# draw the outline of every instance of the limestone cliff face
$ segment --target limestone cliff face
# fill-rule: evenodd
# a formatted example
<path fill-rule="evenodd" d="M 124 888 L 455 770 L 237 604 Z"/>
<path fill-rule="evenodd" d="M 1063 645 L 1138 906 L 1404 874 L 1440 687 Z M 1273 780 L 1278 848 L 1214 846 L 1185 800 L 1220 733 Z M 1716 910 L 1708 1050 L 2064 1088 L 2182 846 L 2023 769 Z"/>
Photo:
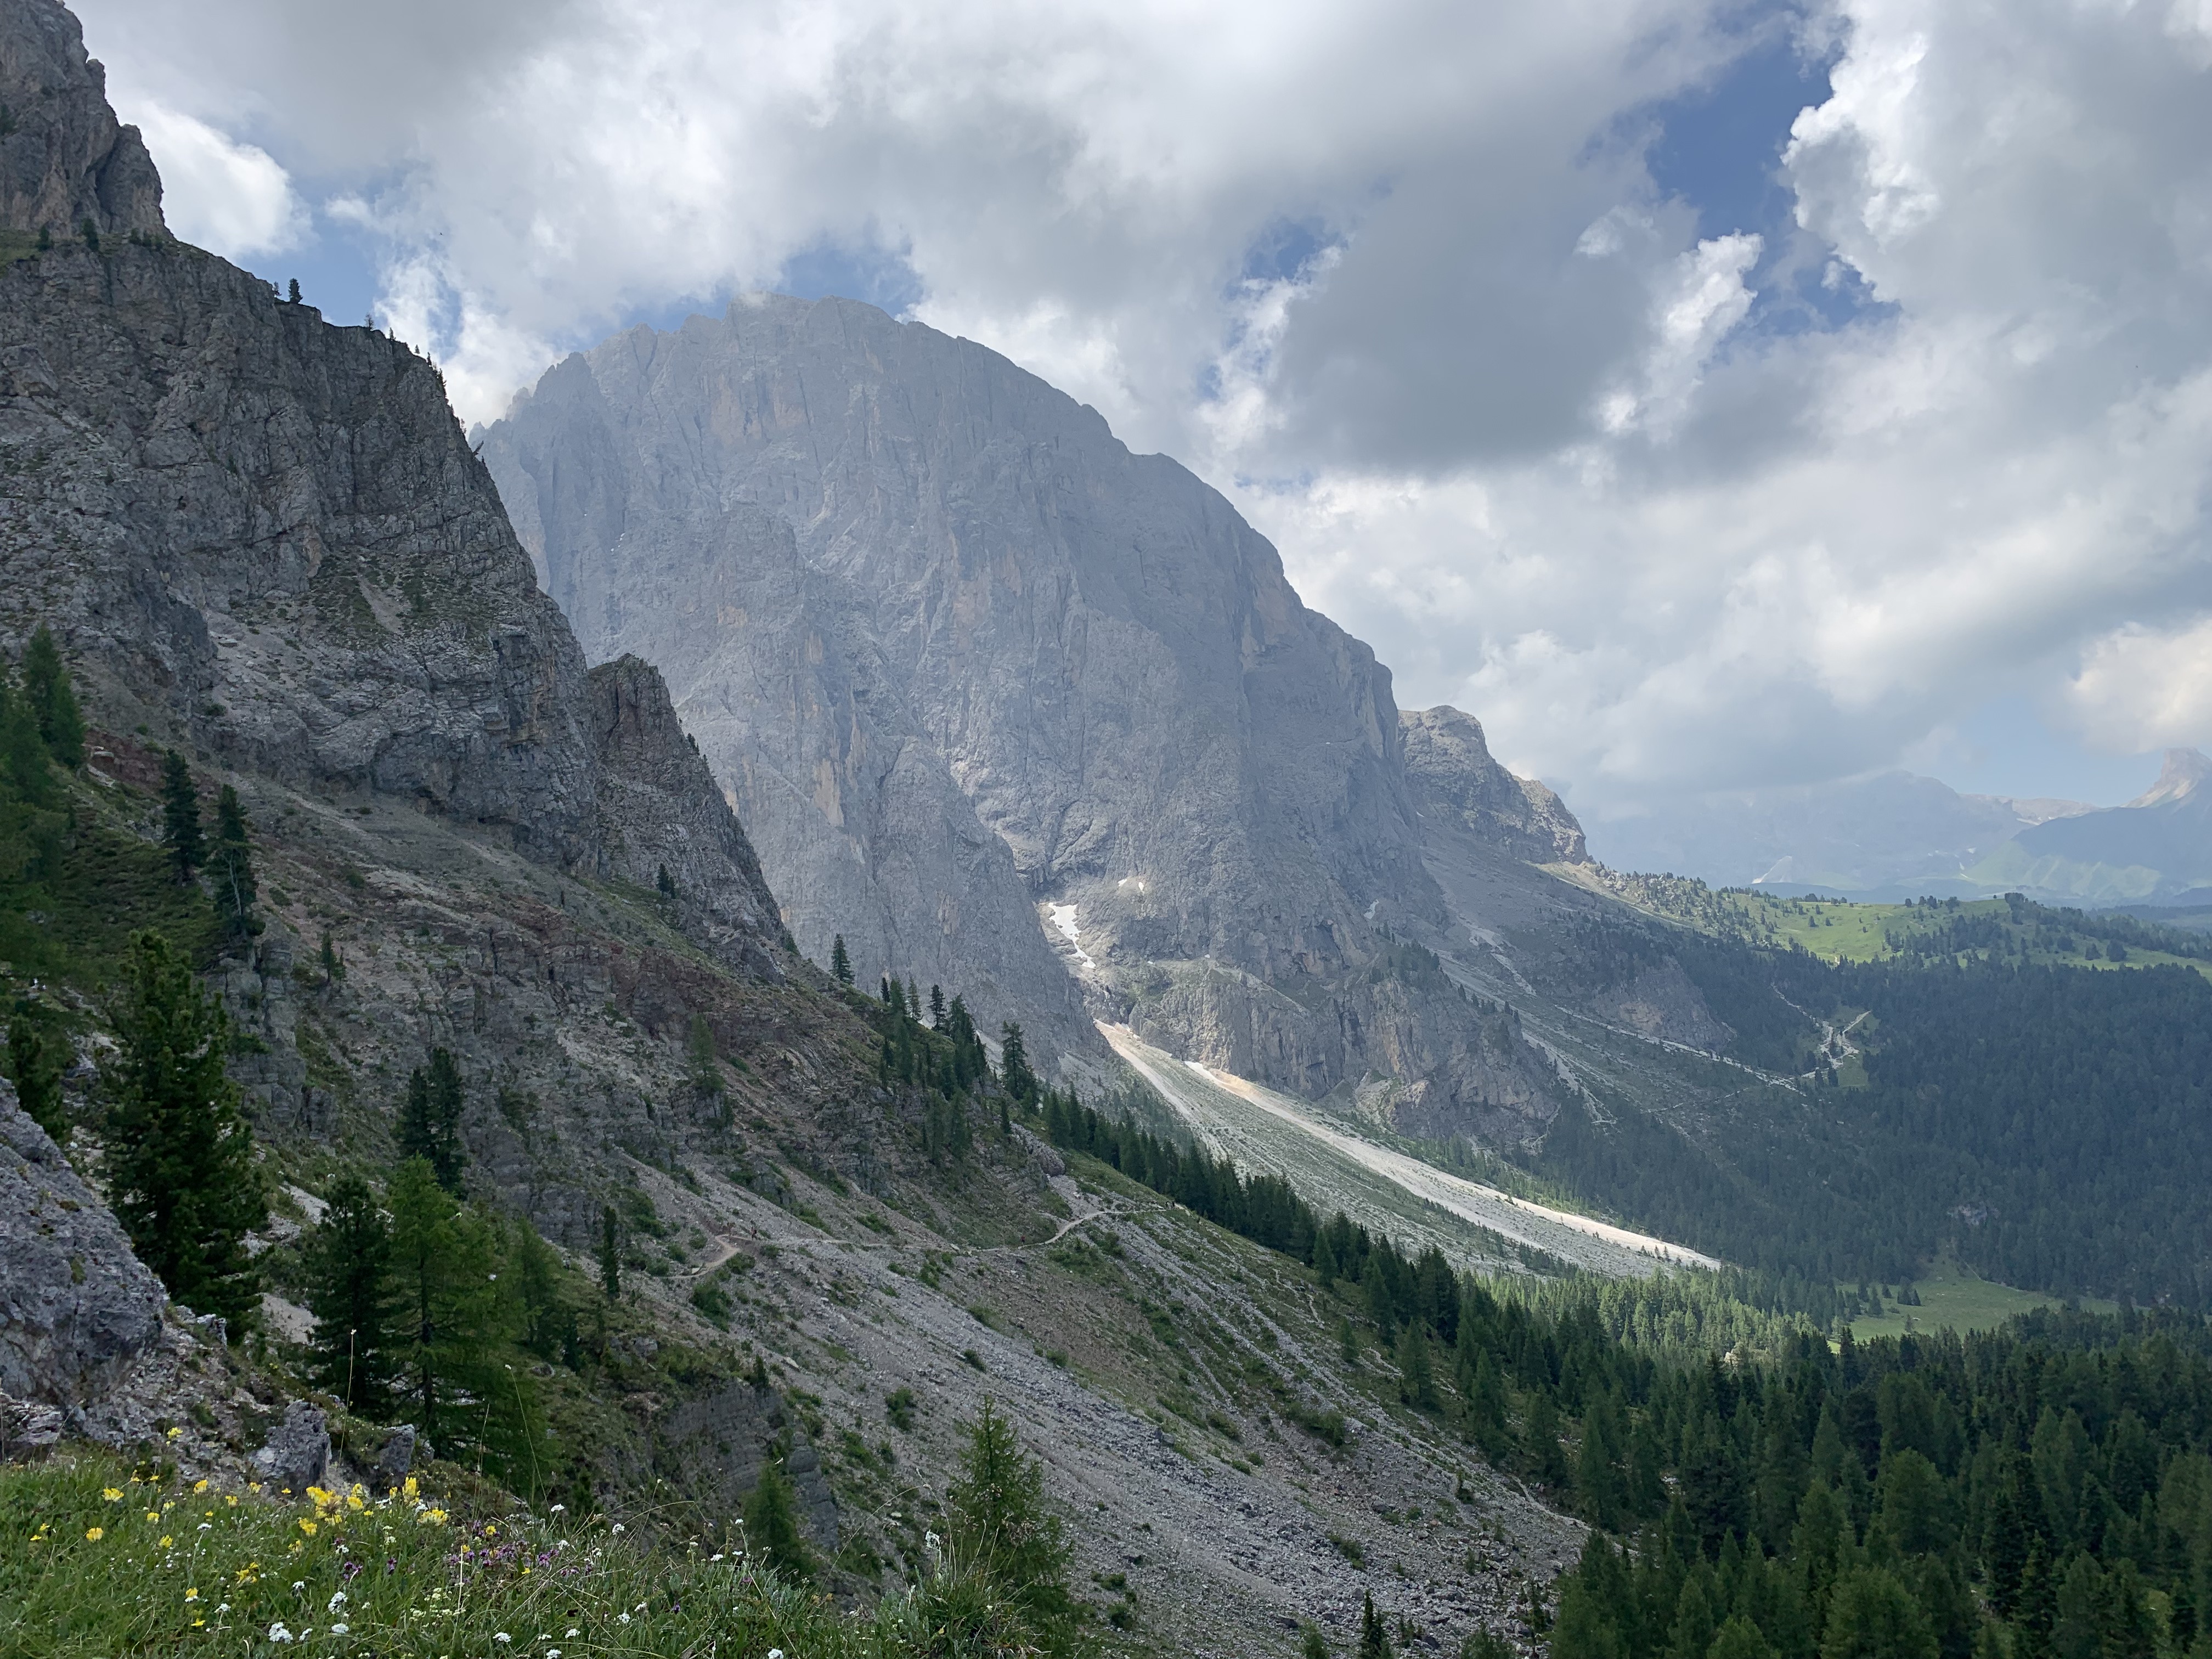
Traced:
<path fill-rule="evenodd" d="M 1586 863 L 1589 858 L 1581 826 L 1556 794 L 1540 781 L 1516 777 L 1491 757 L 1480 721 L 1449 706 L 1401 714 L 1406 773 L 1418 807 L 1425 819 L 1432 814 L 1519 859 L 1534 863 Z"/>
<path fill-rule="evenodd" d="M 88 221 L 101 235 L 158 233 L 162 229 L 160 179 L 136 127 L 119 125 L 106 100 L 103 68 L 87 56 L 77 20 L 55 0 L 0 0 L 0 227 L 32 234 L 47 228 L 54 237 L 76 237 Z"/>
<path fill-rule="evenodd" d="M 685 722 L 739 808 L 801 949 L 820 961 L 842 933 L 864 983 L 885 971 L 964 989 L 988 1023 L 1012 1013 L 1056 1045 L 1083 1045 L 1088 1010 L 1127 1018 L 1171 1048 L 1310 1095 L 1408 1066 L 1444 1098 L 1487 1101 L 1494 1078 L 1464 1055 L 1458 999 L 1384 987 L 1377 923 L 1435 921 L 1442 904 L 1425 868 L 1389 678 L 1368 648 L 1300 603 L 1273 549 L 1205 484 L 1166 457 L 1132 455 L 1097 415 L 988 350 L 854 302 L 765 298 L 665 334 L 637 328 L 556 368 L 484 435 L 483 454 L 547 584 L 595 660 L 635 650 L 662 664 Z"/>
<path fill-rule="evenodd" d="M 408 347 L 365 327 L 337 327 L 222 260 L 157 236 L 23 251 L 0 269 L 0 630 L 19 641 L 40 620 L 53 625 L 105 718 L 294 788 L 402 797 L 426 811 L 495 830 L 541 863 L 651 882 L 667 861 L 727 958 L 756 972 L 775 972 L 774 910 L 727 807 L 667 712 L 665 688 L 640 664 L 595 688 L 572 632 L 538 586 L 488 475 L 463 438 L 434 368 Z M 39 191 L 11 198 L 6 228 L 27 230 L 46 200 L 106 190 L 120 151 L 99 152 L 100 80 L 80 63 L 78 81 L 49 102 L 49 133 L 94 135 L 60 156 Z M 58 7 L 9 0 L 45 29 L 0 28 L 11 64 L 24 60 L 26 40 L 75 42 L 74 22 Z M 665 830 L 640 818 L 637 790 L 648 776 L 667 799 Z"/>

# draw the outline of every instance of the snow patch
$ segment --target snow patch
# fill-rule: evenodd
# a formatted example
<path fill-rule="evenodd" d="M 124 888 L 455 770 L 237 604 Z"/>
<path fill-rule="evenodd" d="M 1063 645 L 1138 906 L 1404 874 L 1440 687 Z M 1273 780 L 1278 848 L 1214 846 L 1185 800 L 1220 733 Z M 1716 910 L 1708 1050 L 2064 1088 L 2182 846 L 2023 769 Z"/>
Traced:
<path fill-rule="evenodd" d="M 1053 926 L 1073 948 L 1076 957 L 1085 969 L 1095 969 L 1095 961 L 1079 945 L 1079 906 L 1073 903 L 1047 906 Z"/>

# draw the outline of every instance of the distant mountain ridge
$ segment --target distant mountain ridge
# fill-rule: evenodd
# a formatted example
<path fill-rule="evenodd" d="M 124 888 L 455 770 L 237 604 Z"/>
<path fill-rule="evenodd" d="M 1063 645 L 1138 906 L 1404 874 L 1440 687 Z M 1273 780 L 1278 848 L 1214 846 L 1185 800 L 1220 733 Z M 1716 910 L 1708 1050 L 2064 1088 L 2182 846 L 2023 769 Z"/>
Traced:
<path fill-rule="evenodd" d="M 2002 885 L 2089 904 L 2187 903 L 2212 895 L 2212 761 L 2193 748 L 2167 750 L 2160 776 L 2148 791 L 2124 805 L 2033 824 L 1966 873 L 1984 886 Z"/>

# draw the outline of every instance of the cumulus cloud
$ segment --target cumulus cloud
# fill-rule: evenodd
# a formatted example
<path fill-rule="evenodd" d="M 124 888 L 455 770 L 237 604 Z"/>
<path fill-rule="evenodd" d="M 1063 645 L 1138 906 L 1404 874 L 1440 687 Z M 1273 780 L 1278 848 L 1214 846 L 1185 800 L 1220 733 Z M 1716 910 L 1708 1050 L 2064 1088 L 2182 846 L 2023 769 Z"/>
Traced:
<path fill-rule="evenodd" d="M 1221 483 L 1279 543 L 1306 596 L 1376 645 L 1409 705 L 1452 699 L 1483 715 L 1502 752 L 1601 811 L 1667 791 L 1831 777 L 1884 764 L 1992 694 L 2038 697 L 2118 748 L 2181 739 L 2202 702 L 2153 694 L 2202 644 L 2166 619 L 2212 613 L 2212 24 L 2202 0 L 1811 0 L 1792 25 L 1831 74 L 1770 156 L 1790 212 L 1777 222 L 1700 228 L 1698 205 L 1656 182 L 1650 154 L 1671 101 L 1723 78 L 1747 41 L 1723 0 L 1582 0 L 1503 9 L 1432 0 L 1024 3 L 892 0 L 399 0 L 373 23 L 270 0 L 84 0 L 88 34 L 126 88 L 192 126 L 149 138 L 173 188 L 191 153 L 275 157 L 386 250 L 382 308 L 441 358 L 465 416 L 487 417 L 555 355 L 678 298 L 768 286 L 795 256 L 839 247 L 912 270 L 921 319 L 995 346 L 1102 410 L 1134 447 L 1168 449 Z M 239 203 L 269 202 L 270 173 L 234 169 Z M 279 220 L 241 204 L 235 240 Z"/>
<path fill-rule="evenodd" d="M 2081 668 L 2067 685 L 2068 712 L 2087 738 L 2105 747 L 2131 752 L 2150 745 L 2197 746 L 2212 736 L 2212 615 L 2179 629 L 2163 631 L 2132 625 L 2099 640 L 2088 648 Z"/>
<path fill-rule="evenodd" d="M 152 151 L 158 155 L 164 189 L 164 215 L 172 230 L 186 240 L 228 257 L 240 259 L 286 250 L 298 244 L 307 216 L 285 169 L 261 148 L 233 140 L 204 122 L 152 100 L 137 101 L 131 112 Z"/>

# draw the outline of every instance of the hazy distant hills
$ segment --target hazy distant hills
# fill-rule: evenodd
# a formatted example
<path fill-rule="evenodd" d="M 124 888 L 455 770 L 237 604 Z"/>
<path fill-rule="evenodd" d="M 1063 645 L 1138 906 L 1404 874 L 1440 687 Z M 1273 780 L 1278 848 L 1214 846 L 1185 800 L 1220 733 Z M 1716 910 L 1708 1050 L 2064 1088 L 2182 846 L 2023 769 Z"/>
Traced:
<path fill-rule="evenodd" d="M 2196 750 L 2169 750 L 2160 777 L 2150 790 L 2127 805 L 2039 823 L 2021 832 L 1967 872 L 1969 878 L 1984 886 L 2005 887 L 2093 905 L 2185 903 L 2212 897 L 2212 762 Z"/>
<path fill-rule="evenodd" d="M 1767 885 L 1861 894 L 1909 887 L 1911 893 L 1957 890 L 1968 869 L 2026 830 L 2045 822 L 2094 811 L 2082 803 L 1961 794 L 1936 780 L 1899 771 L 1843 782 L 1721 793 L 1658 807 L 1648 815 L 1586 823 L 1594 854 L 1614 868 L 1692 876 L 1716 886 Z"/>
<path fill-rule="evenodd" d="M 2212 765 L 2196 750 L 2172 750 L 2154 789 L 2125 806 L 2100 810 L 2079 802 L 1961 794 L 1936 780 L 1898 771 L 1838 783 L 1718 794 L 1588 826 L 1592 853 L 1613 868 L 1686 874 L 1717 886 L 1758 886 L 1785 892 L 1820 891 L 1885 901 L 1923 896 L 1976 896 L 2016 890 L 2046 902 L 2103 906 L 2183 903 L 2212 888 L 2212 793 L 2201 787 Z"/>

